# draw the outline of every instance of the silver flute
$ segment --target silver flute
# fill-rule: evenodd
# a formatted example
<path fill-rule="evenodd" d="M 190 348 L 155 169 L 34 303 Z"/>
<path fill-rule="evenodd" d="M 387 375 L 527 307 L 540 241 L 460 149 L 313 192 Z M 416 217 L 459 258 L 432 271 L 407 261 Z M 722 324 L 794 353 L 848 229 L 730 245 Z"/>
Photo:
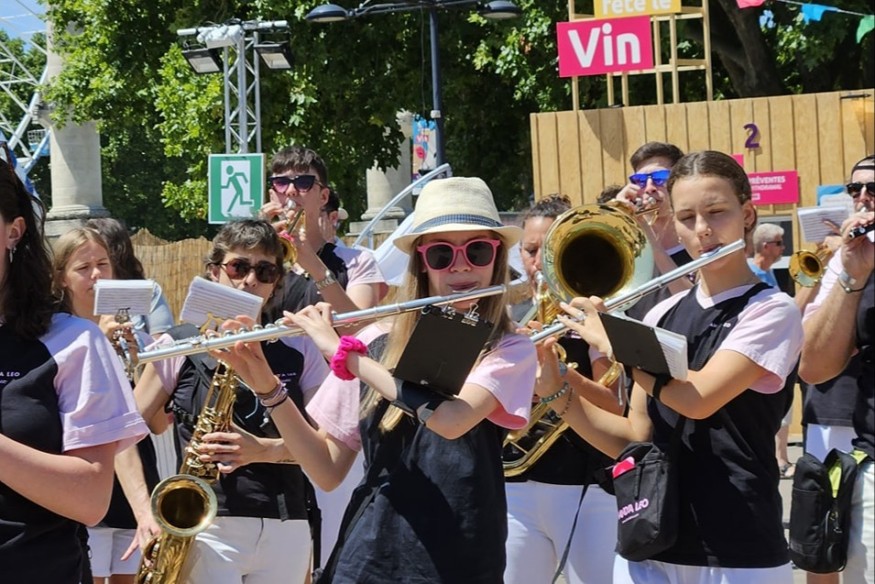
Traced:
<path fill-rule="evenodd" d="M 139 353 L 138 363 L 143 364 L 158 360 L 207 352 L 211 350 L 227 349 L 238 342 L 257 342 L 275 340 L 280 338 L 304 335 L 305 331 L 299 327 L 283 325 L 280 320 L 263 327 L 258 326 L 253 329 L 240 332 L 227 331 L 210 337 L 202 335 L 177 341 L 173 345 Z M 441 306 L 505 293 L 506 288 L 503 284 L 490 287 L 440 296 L 434 296 L 415 300 L 332 315 L 332 326 L 338 327 L 421 309 L 430 306 Z"/>
<path fill-rule="evenodd" d="M 654 278 L 625 294 L 610 299 L 605 302 L 607 312 L 631 303 L 673 281 L 696 271 L 708 264 L 745 248 L 745 242 L 741 239 L 704 254 L 699 258 L 684 265 Z M 530 336 L 531 341 L 536 343 L 547 338 L 563 333 L 567 328 L 565 324 L 557 322 Z"/>

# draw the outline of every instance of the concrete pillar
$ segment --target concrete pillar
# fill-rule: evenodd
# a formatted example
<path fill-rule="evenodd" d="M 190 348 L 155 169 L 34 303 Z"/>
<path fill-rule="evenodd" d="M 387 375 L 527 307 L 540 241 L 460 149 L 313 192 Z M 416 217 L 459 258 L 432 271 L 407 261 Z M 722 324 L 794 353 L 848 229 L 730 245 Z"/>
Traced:
<path fill-rule="evenodd" d="M 399 112 L 396 118 L 405 137 L 397 166 L 383 171 L 375 166 L 366 171 L 366 177 L 368 208 L 362 216 L 363 221 L 373 219 L 391 200 L 398 193 L 410 184 L 412 174 L 410 141 L 412 133 L 412 124 L 413 114 L 409 112 Z M 403 219 L 412 209 L 411 197 L 407 197 L 385 215 L 383 219 L 397 221 Z"/>
<path fill-rule="evenodd" d="M 81 124 L 69 122 L 62 127 L 50 126 L 50 159 L 52 206 L 46 217 L 46 234 L 50 237 L 57 237 L 71 228 L 80 225 L 90 218 L 108 216 L 109 212 L 103 207 L 100 138 L 94 121 Z M 63 59 L 53 52 L 51 23 L 47 23 L 47 79 L 51 80 L 63 68 Z"/>

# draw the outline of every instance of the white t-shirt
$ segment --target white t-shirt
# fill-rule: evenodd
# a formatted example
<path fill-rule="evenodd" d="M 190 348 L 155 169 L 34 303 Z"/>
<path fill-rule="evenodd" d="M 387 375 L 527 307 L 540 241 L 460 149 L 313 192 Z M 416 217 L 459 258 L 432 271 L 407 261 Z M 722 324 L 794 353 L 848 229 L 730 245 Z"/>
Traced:
<path fill-rule="evenodd" d="M 498 401 L 500 405 L 486 418 L 499 426 L 510 429 L 517 429 L 525 426 L 530 415 L 537 361 L 534 346 L 527 337 L 517 334 L 506 334 L 496 348 L 484 356 L 471 372 L 465 382 L 478 385 L 489 391 Z M 361 438 L 359 432 L 360 410 L 360 383 L 358 379 L 347 381 L 341 380 L 331 373 L 307 406 L 307 412 L 317 424 L 329 434 L 355 451 L 361 450 Z M 358 332 L 357 337 L 367 344 L 387 331 L 385 325 L 373 324 Z"/>

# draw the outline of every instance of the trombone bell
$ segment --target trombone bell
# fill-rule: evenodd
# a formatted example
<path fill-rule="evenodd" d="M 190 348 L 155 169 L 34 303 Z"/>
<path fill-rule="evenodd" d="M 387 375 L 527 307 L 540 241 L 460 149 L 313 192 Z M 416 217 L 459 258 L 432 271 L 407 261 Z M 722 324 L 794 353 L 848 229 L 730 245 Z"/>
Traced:
<path fill-rule="evenodd" d="M 653 252 L 644 232 L 638 225 L 632 213 L 620 204 L 586 205 L 574 208 L 557 217 L 545 236 L 542 250 L 543 258 L 542 262 L 544 279 L 552 294 L 560 300 L 567 301 L 576 296 L 598 296 L 606 300 L 636 288 L 652 277 L 654 268 Z"/>

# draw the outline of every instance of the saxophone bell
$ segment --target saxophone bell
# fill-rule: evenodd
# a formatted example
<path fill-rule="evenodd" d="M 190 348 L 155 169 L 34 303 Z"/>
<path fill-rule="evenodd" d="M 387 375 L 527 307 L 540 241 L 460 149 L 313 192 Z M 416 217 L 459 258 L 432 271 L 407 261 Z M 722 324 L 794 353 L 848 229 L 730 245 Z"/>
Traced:
<path fill-rule="evenodd" d="M 179 580 L 181 572 L 195 536 L 209 526 L 215 518 L 217 510 L 217 499 L 211 484 L 218 480 L 219 471 L 216 463 L 205 463 L 199 460 L 198 446 L 206 433 L 226 431 L 230 428 L 232 412 L 239 383 L 234 371 L 220 360 L 195 427 L 178 474 L 165 479 L 156 486 L 151 497 L 151 509 L 156 522 L 162 529 L 162 533 L 150 542 L 143 551 L 135 583 L 140 584 L 176 584 Z"/>

